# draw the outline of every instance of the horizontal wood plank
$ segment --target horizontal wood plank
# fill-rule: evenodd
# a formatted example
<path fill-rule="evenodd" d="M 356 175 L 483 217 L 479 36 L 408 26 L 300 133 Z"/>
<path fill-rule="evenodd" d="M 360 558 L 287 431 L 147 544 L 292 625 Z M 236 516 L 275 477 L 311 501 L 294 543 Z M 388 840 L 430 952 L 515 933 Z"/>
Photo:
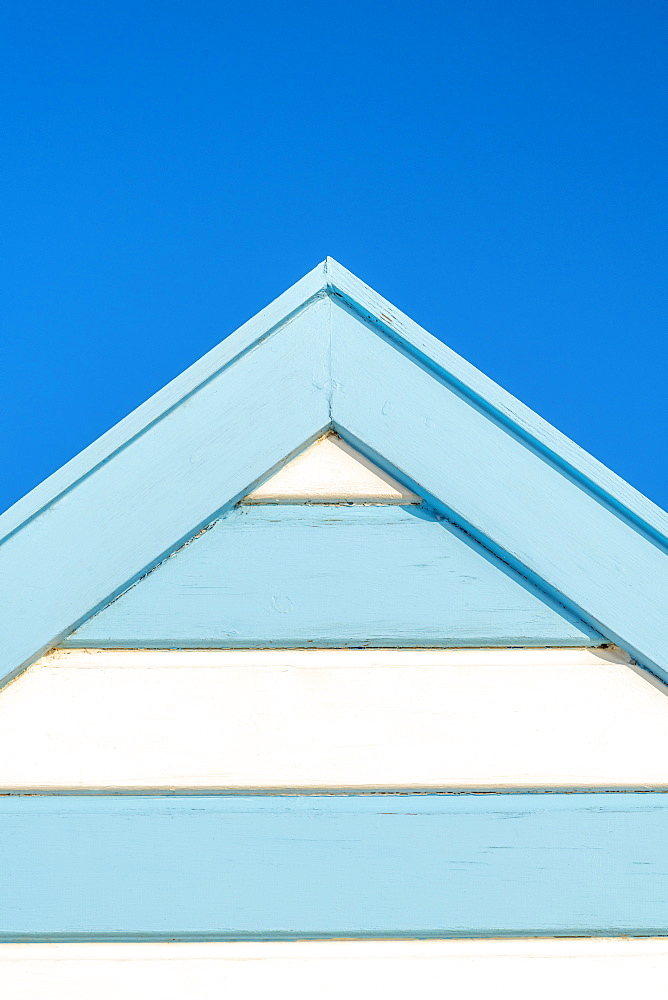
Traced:
<path fill-rule="evenodd" d="M 0 681 L 8 679 L 167 556 L 298 449 L 321 434 L 328 424 L 324 332 L 316 333 L 328 324 L 329 302 L 321 300 L 281 328 L 263 343 L 263 350 L 249 351 L 198 388 L 186 401 L 172 409 L 110 457 L 94 473 L 78 480 L 49 510 L 34 517 L 0 546 L 0 617 L 3 639 L 0 649 Z"/>
<path fill-rule="evenodd" d="M 668 934 L 668 874 L 664 857 L 668 826 L 668 792 L 594 794 L 254 795 L 123 796 L 119 795 L 13 795 L 0 798 L 0 935 L 4 940 L 171 939 L 278 939 L 331 937 L 592 936 Z"/>
<path fill-rule="evenodd" d="M 0 694 L 0 789 L 97 788 L 483 788 L 668 788 L 668 699 L 665 688 L 631 665 L 628 658 L 609 649 L 417 650 L 79 650 L 59 651 L 38 662 Z"/>
<path fill-rule="evenodd" d="M 237 507 L 62 642 L 67 647 L 358 646 L 498 646 L 599 645 L 603 638 L 550 600 L 474 542 L 422 508 L 395 506 L 242 506 Z"/>
<path fill-rule="evenodd" d="M 552 595 L 560 594 L 565 604 L 663 678 L 668 678 L 668 616 L 665 609 L 668 590 L 668 559 L 665 548 L 620 514 L 612 504 L 588 489 L 507 426 L 473 403 L 434 368 L 415 363 L 415 358 L 367 327 L 359 317 L 341 307 L 332 312 L 333 421 L 340 434 L 381 465 L 383 460 L 410 483 L 420 483 L 420 490 L 445 517 L 452 517 L 530 579 L 539 580 Z"/>
<path fill-rule="evenodd" d="M 141 1000 L 156 997 L 167 1000 L 195 997 L 199 1000 L 243 1000 L 266 997 L 330 1000 L 382 996 L 384 1000 L 404 1000 L 409 996 L 424 1000 L 443 1000 L 445 982 L 448 995 L 479 997 L 510 995 L 516 1000 L 563 1000 L 564 996 L 584 997 L 605 996 L 607 1000 L 625 1000 L 637 994 L 648 1000 L 663 998 L 668 970 L 668 939 L 592 939 L 389 941 L 341 941 L 173 943 L 0 944 L 0 979 L 7 996 L 15 1000 Z"/>
<path fill-rule="evenodd" d="M 413 487 L 516 570 L 663 679 L 668 679 L 666 615 L 668 516 L 420 328 L 334 261 L 327 260 L 267 309 L 0 518 L 0 570 L 3 643 L 0 652 L 0 679 L 9 680 L 135 581 L 326 430 L 334 430 L 409 488 Z"/>

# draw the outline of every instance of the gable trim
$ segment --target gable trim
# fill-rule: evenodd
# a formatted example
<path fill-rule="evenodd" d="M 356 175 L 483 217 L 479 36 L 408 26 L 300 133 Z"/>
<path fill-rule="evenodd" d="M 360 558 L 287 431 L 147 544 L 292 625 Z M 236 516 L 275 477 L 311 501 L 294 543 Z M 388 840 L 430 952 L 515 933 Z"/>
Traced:
<path fill-rule="evenodd" d="M 374 461 L 378 455 L 414 484 L 442 516 L 458 524 L 512 567 L 648 667 L 665 677 L 668 666 L 668 621 L 665 598 L 668 591 L 668 560 L 666 552 L 580 485 L 486 415 L 372 331 L 348 311 L 335 307 L 332 313 L 333 419 L 340 433 Z"/>
<path fill-rule="evenodd" d="M 4 633 L 0 659 L 0 679 L 13 676 L 151 568 L 325 430 L 334 429 L 371 459 L 397 468 L 409 486 L 420 484 L 446 517 L 450 511 L 487 546 L 658 675 L 668 680 L 668 640 L 661 594 L 668 592 L 668 516 L 397 310 L 334 261 L 327 259 L 275 302 L 7 512 L 0 519 L 0 580 Z M 437 376 L 446 394 L 464 399 L 534 455 L 592 501 L 588 509 L 590 539 L 616 522 L 627 529 L 623 548 L 607 555 L 621 560 L 624 575 L 606 580 L 599 562 L 587 556 L 553 574 L 549 553 L 537 552 L 534 560 L 521 545 L 506 544 L 492 522 L 471 523 L 465 511 L 449 503 L 447 484 L 437 475 L 420 478 L 426 457 L 438 464 L 442 448 L 421 441 L 421 456 L 401 452 L 377 425 L 374 432 L 357 418 L 371 411 L 367 398 L 347 399 L 341 384 L 342 358 L 332 346 L 332 321 L 345 314 L 365 327 L 357 349 L 346 359 L 346 381 L 374 331 L 377 343 L 394 351 L 393 369 L 412 362 L 415 370 Z M 205 447 L 191 424 L 192 437 L 171 434 L 169 428 L 188 421 L 187 410 L 200 409 L 225 380 L 227 395 L 217 397 L 225 415 L 217 422 L 218 460 L 213 439 Z M 220 448 L 227 445 L 235 454 L 231 467 L 220 468 Z M 146 479 L 156 466 L 161 471 L 148 490 L 156 504 L 148 506 Z M 247 394 L 262 394 L 261 416 L 248 403 Z M 622 579 L 632 584 L 633 600 L 627 607 Z M 301 337 L 300 347 L 282 352 L 289 338 Z M 180 497 L 178 517 L 168 494 L 174 489 Z M 200 468 L 187 484 L 186 461 Z M 131 466 L 131 485 L 121 479 Z M 205 480 L 210 484 L 199 496 L 196 491 Z M 129 532 L 128 546 L 118 540 Z"/>
<path fill-rule="evenodd" d="M 0 546 L 0 608 L 4 619 L 0 651 L 0 679 L 8 680 L 137 580 L 253 488 L 267 474 L 325 431 L 330 421 L 327 379 L 329 352 L 329 301 L 323 298 L 285 324 L 260 349 L 244 353 L 191 394 L 183 405 L 173 407 L 71 486 L 37 516 L 32 516 Z"/>
<path fill-rule="evenodd" d="M 668 513 L 662 509 L 479 370 L 407 316 L 330 256 L 126 417 L 0 515 L 0 543 L 88 475 L 213 378 L 318 298 L 331 296 L 384 336 L 536 449 L 655 540 L 668 549 Z"/>
<path fill-rule="evenodd" d="M 628 483 L 511 394 L 415 322 L 332 258 L 326 258 L 328 292 L 345 308 L 349 310 L 386 339 L 520 438 L 618 513 L 630 520 L 635 526 L 668 550 L 668 514 Z"/>
<path fill-rule="evenodd" d="M 309 305 L 328 294 L 325 278 L 326 261 L 315 268 L 201 358 L 111 428 L 58 470 L 0 515 L 0 544 L 75 486 L 79 482 L 94 472 L 184 402 L 267 338 L 287 324 Z"/>

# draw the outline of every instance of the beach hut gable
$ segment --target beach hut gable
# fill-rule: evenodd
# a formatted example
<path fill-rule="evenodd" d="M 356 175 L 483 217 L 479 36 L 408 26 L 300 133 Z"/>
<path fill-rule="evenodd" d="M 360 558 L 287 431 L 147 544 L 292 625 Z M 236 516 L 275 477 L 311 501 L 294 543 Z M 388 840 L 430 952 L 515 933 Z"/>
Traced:
<path fill-rule="evenodd" d="M 482 620 L 482 579 L 498 608 L 500 589 L 514 587 L 510 611 L 529 602 L 539 624 L 533 641 L 549 644 L 548 620 L 563 630 L 554 644 L 615 642 L 659 678 L 668 679 L 668 626 L 664 596 L 668 591 L 668 516 L 329 258 L 287 292 L 0 518 L 0 603 L 3 618 L 0 675 L 9 680 L 46 651 L 157 589 L 182 585 L 189 561 L 232 545 L 240 569 L 251 537 L 271 539 L 264 557 L 278 559 L 287 538 L 351 536 L 348 545 L 333 545 L 354 579 L 355 557 L 361 561 L 360 581 L 368 581 L 372 557 L 411 630 L 410 600 L 420 577 L 419 546 L 437 536 L 450 546 L 432 580 L 441 588 L 448 563 L 462 579 L 474 563 L 475 587 L 450 588 L 451 604 L 469 592 Z M 358 475 L 347 495 L 337 495 L 312 461 L 323 439 L 350 459 Z M 250 586 L 260 587 L 263 572 L 272 615 L 285 623 L 308 585 L 303 578 L 292 593 L 269 587 L 270 566 L 246 560 Z M 313 495 L 291 493 L 300 456 L 309 463 Z M 381 621 L 366 641 L 402 645 L 402 637 L 383 633 Z M 333 506 L 339 526 L 329 536 L 319 523 Z M 256 638 L 242 629 L 236 641 L 256 644 L 264 623 L 258 622 Z M 290 643 L 287 627 L 281 635 L 262 632 L 267 642 Z M 414 577 L 398 575 L 412 550 Z M 276 504 L 283 504 L 280 530 L 268 531 L 271 517 L 277 523 Z M 323 623 L 314 640 L 331 643 Z M 532 635 L 519 632 L 514 638 L 530 645 Z M 483 643 L 483 633 L 473 631 L 469 642 Z"/>

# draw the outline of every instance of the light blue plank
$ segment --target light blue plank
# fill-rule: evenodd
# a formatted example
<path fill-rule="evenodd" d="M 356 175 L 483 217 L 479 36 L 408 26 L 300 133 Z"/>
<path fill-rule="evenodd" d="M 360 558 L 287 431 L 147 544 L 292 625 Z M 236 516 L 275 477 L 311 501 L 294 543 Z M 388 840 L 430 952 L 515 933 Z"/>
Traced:
<path fill-rule="evenodd" d="M 238 507 L 77 630 L 62 644 L 68 646 L 166 647 L 257 646 L 418 646 L 433 645 L 454 646 L 599 645 L 602 637 L 555 606 L 471 540 L 421 508 L 384 506 L 266 506 Z"/>
<path fill-rule="evenodd" d="M 570 603 L 571 609 L 664 678 L 668 678 L 668 554 L 641 532 L 514 435 L 424 367 L 367 328 L 359 318 L 339 306 L 332 314 L 333 420 L 339 432 L 380 464 L 389 463 L 410 483 L 415 482 L 441 512 L 449 513 L 521 571 Z"/>
<path fill-rule="evenodd" d="M 377 460 L 401 470 L 409 482 L 425 489 L 438 510 L 449 512 L 504 560 L 668 681 L 667 551 L 668 517 L 329 258 L 254 320 L 0 518 L 0 678 L 10 678 L 139 577 L 323 428 L 334 425 Z"/>
<path fill-rule="evenodd" d="M 256 348 L 248 352 L 121 449 L 0 546 L 0 680 L 14 675 L 41 651 L 54 644 L 113 596 L 119 593 L 259 480 L 263 475 L 327 426 L 329 415 L 326 384 L 330 302 L 319 299 Z"/>
<path fill-rule="evenodd" d="M 665 793 L 555 794 L 525 794 L 242 796 L 8 796 L 0 799 L 0 935 L 5 939 L 275 938 L 345 936 L 649 935 L 668 934 L 668 870 L 664 853 L 668 835 L 668 799 Z"/>
<path fill-rule="evenodd" d="M 44 481 L 0 515 L 0 542 L 61 496 L 158 421 L 164 419 L 174 407 L 183 402 L 318 298 L 327 294 L 327 262 L 324 261 L 192 365 Z"/>
<path fill-rule="evenodd" d="M 612 506 L 644 531 L 650 533 L 664 545 L 668 545 L 668 514 L 520 401 L 427 331 L 332 258 L 326 258 L 325 269 L 328 291 L 338 302 L 344 302 L 368 324 L 423 366 L 428 368 L 523 440 L 532 445 L 565 472 Z M 601 385 L 600 392 L 607 392 L 607 387 Z M 593 382 L 591 391 L 596 391 L 598 386 Z"/>

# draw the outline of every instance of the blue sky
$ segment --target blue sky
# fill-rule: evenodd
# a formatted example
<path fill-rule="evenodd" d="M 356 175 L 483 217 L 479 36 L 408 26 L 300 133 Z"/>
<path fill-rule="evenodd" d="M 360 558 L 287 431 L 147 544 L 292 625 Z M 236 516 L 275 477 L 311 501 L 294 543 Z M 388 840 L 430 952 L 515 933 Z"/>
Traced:
<path fill-rule="evenodd" d="M 11 504 L 329 254 L 338 260 L 663 507 L 668 507 L 666 367 L 668 359 L 668 3 L 664 0 L 480 0 L 245 3 L 126 0 L 50 3 L 7 0 L 0 9 L 0 227 L 3 263 L 0 272 L 1 449 L 0 510 Z"/>

